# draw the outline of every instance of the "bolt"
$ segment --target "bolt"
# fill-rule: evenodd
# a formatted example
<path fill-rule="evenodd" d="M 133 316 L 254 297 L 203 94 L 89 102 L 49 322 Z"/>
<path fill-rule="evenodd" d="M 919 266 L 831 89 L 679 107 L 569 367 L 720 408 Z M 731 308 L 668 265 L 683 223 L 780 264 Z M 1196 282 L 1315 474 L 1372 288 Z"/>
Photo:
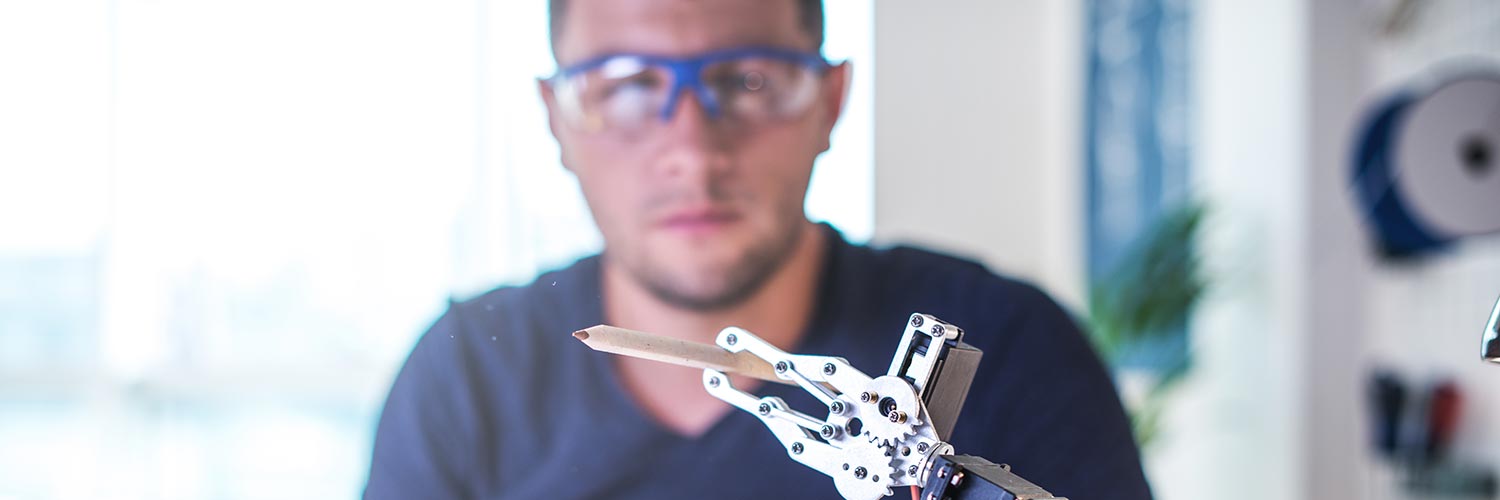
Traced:
<path fill-rule="evenodd" d="M 934 324 L 931 329 L 931 335 L 934 337 L 943 337 L 945 333 L 945 328 L 940 324 Z"/>
<path fill-rule="evenodd" d="M 834 414 L 842 414 L 846 410 L 845 403 L 841 401 L 835 401 L 830 404 L 830 412 Z"/>
<path fill-rule="evenodd" d="M 889 419 L 892 423 L 896 423 L 901 424 L 906 422 L 908 418 L 905 412 L 898 411 L 894 411 L 889 414 Z"/>
<path fill-rule="evenodd" d="M 737 341 L 737 336 L 731 333 L 727 335 L 725 340 L 728 345 L 736 345 Z"/>
<path fill-rule="evenodd" d="M 832 375 L 836 372 L 836 368 L 834 364 L 830 363 L 826 363 L 823 367 L 823 373 L 826 375 Z"/>
<path fill-rule="evenodd" d="M 796 442 L 792 445 L 791 450 L 793 454 L 801 454 L 804 450 L 804 446 L 801 442 Z"/>
<path fill-rule="evenodd" d="M 775 365 L 775 371 L 778 373 L 785 373 L 791 366 L 785 361 L 778 361 Z"/>
<path fill-rule="evenodd" d="M 820 435 L 826 439 L 830 439 L 836 436 L 837 432 L 837 429 L 831 425 L 824 424 L 820 429 Z"/>
<path fill-rule="evenodd" d="M 758 408 L 758 410 L 761 415 L 768 415 L 771 411 L 771 406 L 767 403 L 761 403 Z"/>
<path fill-rule="evenodd" d="M 863 479 L 867 476 L 868 472 L 864 467 L 861 466 L 854 469 L 854 474 L 857 479 Z"/>
<path fill-rule="evenodd" d="M 911 318 L 910 322 L 912 327 L 920 327 L 923 325 L 924 321 L 923 317 L 915 313 Z"/>
<path fill-rule="evenodd" d="M 870 403 L 874 402 L 878 400 L 878 395 L 875 393 L 866 391 L 868 392 L 863 392 L 860 396 L 860 401 L 864 403 Z"/>
<path fill-rule="evenodd" d="M 919 453 L 925 453 L 928 449 L 928 444 L 924 442 L 918 444 L 918 448 L 917 449 Z"/>
<path fill-rule="evenodd" d="M 708 386 L 716 388 L 722 383 L 718 377 L 713 377 L 708 380 Z"/>

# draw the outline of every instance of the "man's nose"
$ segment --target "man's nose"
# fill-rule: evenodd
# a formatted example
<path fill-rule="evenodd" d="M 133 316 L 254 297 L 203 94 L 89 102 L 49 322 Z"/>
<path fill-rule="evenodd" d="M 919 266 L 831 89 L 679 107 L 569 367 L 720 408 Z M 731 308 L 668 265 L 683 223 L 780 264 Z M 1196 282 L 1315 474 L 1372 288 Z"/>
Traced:
<path fill-rule="evenodd" d="M 725 129 L 719 120 L 710 116 L 696 93 L 685 88 L 662 129 L 662 137 L 664 153 L 660 166 L 664 175 L 673 176 L 696 175 L 713 176 L 724 172 L 730 167 L 729 154 L 733 144 L 733 137 Z"/>

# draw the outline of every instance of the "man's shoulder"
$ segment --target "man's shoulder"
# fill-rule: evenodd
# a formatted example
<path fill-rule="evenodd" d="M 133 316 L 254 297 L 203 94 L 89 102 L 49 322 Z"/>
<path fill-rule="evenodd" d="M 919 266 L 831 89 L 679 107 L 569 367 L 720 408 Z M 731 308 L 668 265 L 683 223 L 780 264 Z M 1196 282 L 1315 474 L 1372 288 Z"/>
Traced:
<path fill-rule="evenodd" d="M 1052 343 L 1077 334 L 1077 324 L 1073 316 L 1042 289 L 1025 280 L 992 270 L 975 259 L 917 246 L 903 245 L 884 248 L 857 246 L 850 260 L 858 263 L 847 266 L 844 275 L 865 275 L 870 277 L 854 278 L 855 286 L 841 285 L 840 291 L 866 298 L 854 310 L 877 320 L 868 326 L 876 328 L 889 324 L 899 324 L 904 316 L 916 312 L 931 314 L 963 328 L 969 333 L 967 342 L 988 352 L 999 352 L 1022 340 Z M 862 285 L 878 292 L 872 292 L 856 289 Z"/>
<path fill-rule="evenodd" d="M 946 301 L 1022 304 L 1032 307 L 1042 304 L 1052 304 L 1052 298 L 1034 284 L 1001 271 L 995 271 L 969 256 L 907 244 L 885 247 L 859 246 L 860 251 L 866 253 L 867 271 L 880 274 L 883 280 L 895 289 L 925 294 L 937 294 Z"/>

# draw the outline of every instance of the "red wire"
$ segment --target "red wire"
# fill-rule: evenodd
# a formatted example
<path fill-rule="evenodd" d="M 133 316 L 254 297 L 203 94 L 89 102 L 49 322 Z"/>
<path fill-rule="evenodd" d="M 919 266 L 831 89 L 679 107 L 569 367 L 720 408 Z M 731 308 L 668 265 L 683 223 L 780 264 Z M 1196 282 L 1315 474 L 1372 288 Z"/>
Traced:
<path fill-rule="evenodd" d="M 912 485 L 911 490 L 912 500 L 920 500 L 919 495 L 919 490 L 918 486 Z"/>

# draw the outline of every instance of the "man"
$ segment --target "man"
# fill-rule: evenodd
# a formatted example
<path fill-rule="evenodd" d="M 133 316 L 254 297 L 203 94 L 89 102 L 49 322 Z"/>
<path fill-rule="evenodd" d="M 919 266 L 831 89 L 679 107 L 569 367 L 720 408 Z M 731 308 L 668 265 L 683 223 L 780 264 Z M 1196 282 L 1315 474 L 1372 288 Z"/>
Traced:
<path fill-rule="evenodd" d="M 1124 414 L 1104 369 L 1067 315 L 1037 289 L 989 273 L 976 264 L 911 248 L 877 250 L 848 244 L 833 228 L 808 222 L 802 208 L 814 159 L 826 149 L 843 101 L 848 66 L 828 64 L 820 55 L 823 8 L 818 0 L 552 0 L 553 49 L 561 71 L 539 85 L 565 165 L 577 178 L 606 244 L 603 253 L 542 276 L 526 287 L 504 288 L 452 306 L 417 344 L 393 385 L 378 428 L 366 498 L 838 498 L 831 479 L 795 462 L 757 419 L 709 396 L 700 385 L 702 371 L 596 353 L 568 335 L 599 322 L 706 343 L 725 326 L 745 327 L 785 351 L 843 356 L 866 373 L 883 374 L 910 312 L 928 312 L 967 329 L 966 340 L 986 352 L 952 441 L 961 451 L 1012 464 L 1018 473 L 1057 494 L 1078 499 L 1145 499 L 1149 494 Z M 795 387 L 735 380 L 735 384 L 815 413 L 822 405 Z"/>

